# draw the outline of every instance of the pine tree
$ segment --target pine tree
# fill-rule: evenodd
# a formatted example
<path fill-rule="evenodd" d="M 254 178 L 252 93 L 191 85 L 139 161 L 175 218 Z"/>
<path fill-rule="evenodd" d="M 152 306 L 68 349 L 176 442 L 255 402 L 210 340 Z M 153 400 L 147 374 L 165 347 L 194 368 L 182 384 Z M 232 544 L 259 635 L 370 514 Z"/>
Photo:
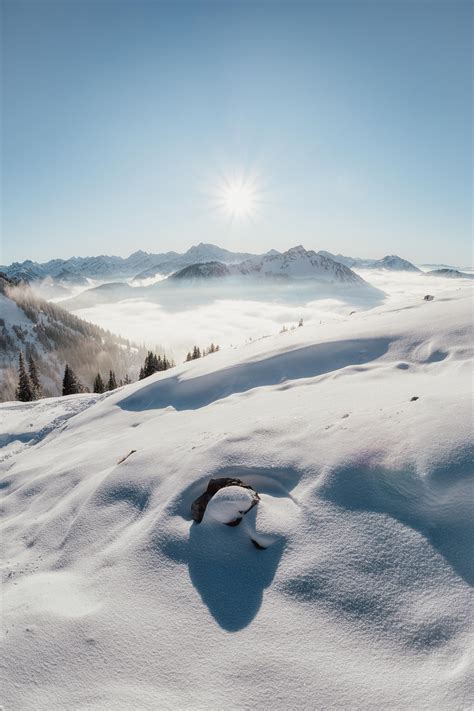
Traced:
<path fill-rule="evenodd" d="M 140 369 L 139 376 L 139 380 L 141 380 L 145 378 L 146 377 L 145 374 L 144 367 L 141 367 Z"/>
<path fill-rule="evenodd" d="M 103 393 L 105 389 L 104 381 L 103 380 L 99 372 L 94 379 L 93 388 L 93 392 L 98 393 Z"/>
<path fill-rule="evenodd" d="M 107 390 L 109 391 L 113 390 L 117 388 L 117 385 L 115 373 L 113 370 L 110 370 L 108 383 L 107 384 Z"/>
<path fill-rule="evenodd" d="M 186 362 L 188 362 L 192 360 L 193 359 L 192 356 L 191 352 L 188 352 L 186 358 Z"/>
<path fill-rule="evenodd" d="M 302 327 L 303 325 L 303 318 L 300 318 L 298 323 L 298 327 Z"/>
<path fill-rule="evenodd" d="M 131 380 L 128 374 L 127 372 L 122 380 L 122 385 L 127 385 L 131 383 Z"/>
<path fill-rule="evenodd" d="M 192 355 L 192 359 L 198 359 L 201 357 L 201 353 L 199 347 L 195 345 L 193 349 Z"/>
<path fill-rule="evenodd" d="M 34 389 L 29 376 L 26 371 L 22 353 L 20 351 L 19 356 L 18 383 L 16 394 L 17 400 L 24 402 L 32 401 L 36 399 Z"/>
<path fill-rule="evenodd" d="M 80 382 L 77 378 L 73 370 L 72 370 L 67 363 L 65 367 L 63 382 L 62 391 L 63 396 L 73 394 L 84 392 L 84 388 Z"/>
<path fill-rule="evenodd" d="M 33 399 L 39 399 L 42 395 L 42 388 L 39 379 L 36 363 L 33 357 L 30 352 L 28 360 L 28 364 L 29 376 L 31 382 L 32 390 L 34 397 Z"/>

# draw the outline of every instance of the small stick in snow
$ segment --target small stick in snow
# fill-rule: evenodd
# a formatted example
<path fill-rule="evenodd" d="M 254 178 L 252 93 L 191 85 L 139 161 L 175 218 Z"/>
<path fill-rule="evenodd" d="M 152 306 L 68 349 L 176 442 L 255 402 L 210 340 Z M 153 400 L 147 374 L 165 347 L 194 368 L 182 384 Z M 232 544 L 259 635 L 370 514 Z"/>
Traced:
<path fill-rule="evenodd" d="M 136 450 L 132 449 L 132 450 L 122 458 L 119 460 L 118 460 L 117 464 L 121 464 L 122 463 L 129 457 L 134 453 L 138 450 Z"/>

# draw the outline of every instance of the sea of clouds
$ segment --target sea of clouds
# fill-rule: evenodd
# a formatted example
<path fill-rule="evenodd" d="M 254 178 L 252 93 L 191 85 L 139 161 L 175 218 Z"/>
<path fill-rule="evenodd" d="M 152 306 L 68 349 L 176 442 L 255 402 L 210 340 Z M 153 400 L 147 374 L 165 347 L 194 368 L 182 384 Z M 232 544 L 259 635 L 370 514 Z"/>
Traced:
<path fill-rule="evenodd" d="M 345 318 L 353 311 L 363 311 L 388 303 L 406 303 L 408 298 L 417 301 L 427 294 L 439 293 L 466 287 L 468 281 L 429 276 L 419 273 L 360 270 L 359 274 L 375 288 L 367 291 L 356 288 L 325 290 L 310 284 L 278 289 L 265 288 L 261 292 L 249 291 L 244 287 L 233 289 L 231 293 L 224 288 L 214 288 L 206 293 L 206 287 L 195 285 L 180 289 L 172 306 L 169 296 L 161 302 L 156 299 L 130 298 L 113 303 L 95 305 L 73 311 L 79 316 L 133 341 L 153 348 L 159 347 L 180 363 L 194 344 L 204 347 L 213 342 L 224 348 L 237 345 L 280 332 L 283 327 L 290 328 L 303 319 L 305 325 L 315 325 Z"/>

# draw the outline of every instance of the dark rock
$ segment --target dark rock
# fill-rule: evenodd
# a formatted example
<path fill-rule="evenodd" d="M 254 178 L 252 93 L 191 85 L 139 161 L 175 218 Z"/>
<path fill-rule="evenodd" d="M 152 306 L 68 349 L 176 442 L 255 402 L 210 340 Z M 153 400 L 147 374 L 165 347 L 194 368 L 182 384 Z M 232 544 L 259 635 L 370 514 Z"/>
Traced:
<path fill-rule="evenodd" d="M 410 401 L 413 402 L 411 401 L 415 401 L 419 399 L 419 396 L 415 396 L 411 397 Z"/>
<path fill-rule="evenodd" d="M 234 520 L 227 523 L 225 525 L 232 527 L 235 527 L 239 525 L 242 520 L 242 517 L 239 517 L 235 519 Z"/>
<path fill-rule="evenodd" d="M 238 478 L 226 477 L 211 479 L 205 492 L 194 501 L 191 506 L 192 519 L 198 523 L 202 521 L 208 503 L 217 491 L 223 488 L 231 486 L 239 486 L 250 490 L 255 493 L 256 501 L 257 503 L 259 499 L 258 493 L 251 486 L 246 484 Z M 236 526 L 239 524 L 241 519 L 237 519 L 226 525 Z"/>
<path fill-rule="evenodd" d="M 434 296 L 429 294 L 428 294 L 423 297 L 425 301 L 432 301 L 434 300 Z"/>

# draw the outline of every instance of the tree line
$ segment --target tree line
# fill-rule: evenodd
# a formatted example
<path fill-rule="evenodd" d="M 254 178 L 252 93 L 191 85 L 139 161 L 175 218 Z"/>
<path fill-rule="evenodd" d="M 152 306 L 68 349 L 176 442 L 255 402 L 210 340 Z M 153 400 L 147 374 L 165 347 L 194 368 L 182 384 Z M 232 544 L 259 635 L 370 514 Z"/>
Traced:
<path fill-rule="evenodd" d="M 124 378 L 118 380 L 114 370 L 110 370 L 108 376 L 103 377 L 99 371 L 94 379 L 91 390 L 83 384 L 69 364 L 66 362 L 62 383 L 62 396 L 88 392 L 103 393 L 133 382 L 127 373 Z M 31 353 L 28 357 L 26 366 L 24 356 L 20 351 L 18 365 L 18 382 L 16 390 L 16 399 L 24 402 L 38 400 L 44 395 L 39 378 L 36 362 Z M 147 377 L 158 371 L 166 370 L 174 366 L 174 362 L 165 356 L 161 356 L 149 351 L 140 370 L 139 380 Z"/>
<path fill-rule="evenodd" d="M 208 347 L 201 350 L 196 344 L 193 348 L 193 350 L 188 352 L 186 357 L 185 362 L 188 362 L 193 360 L 198 359 L 212 353 L 218 352 L 220 349 L 219 345 L 216 345 L 213 343 Z"/>
<path fill-rule="evenodd" d="M 100 394 L 128 384 L 132 382 L 128 374 L 118 381 L 114 370 L 110 368 L 108 376 L 103 377 L 99 371 L 94 378 L 91 390 L 82 383 L 70 365 L 66 362 L 62 382 L 62 396 L 88 392 L 92 392 Z M 44 395 L 39 378 L 37 364 L 31 352 L 28 356 L 26 365 L 22 352 L 20 352 L 18 366 L 18 384 L 16 390 L 16 399 L 24 402 L 38 400 Z M 139 381 L 157 372 L 164 371 L 175 366 L 174 361 L 167 358 L 167 356 L 158 354 L 148 350 L 144 363 L 139 372 Z M 219 345 L 212 344 L 208 347 L 201 349 L 195 345 L 191 351 L 187 353 L 185 362 L 195 360 L 220 350 Z"/>

